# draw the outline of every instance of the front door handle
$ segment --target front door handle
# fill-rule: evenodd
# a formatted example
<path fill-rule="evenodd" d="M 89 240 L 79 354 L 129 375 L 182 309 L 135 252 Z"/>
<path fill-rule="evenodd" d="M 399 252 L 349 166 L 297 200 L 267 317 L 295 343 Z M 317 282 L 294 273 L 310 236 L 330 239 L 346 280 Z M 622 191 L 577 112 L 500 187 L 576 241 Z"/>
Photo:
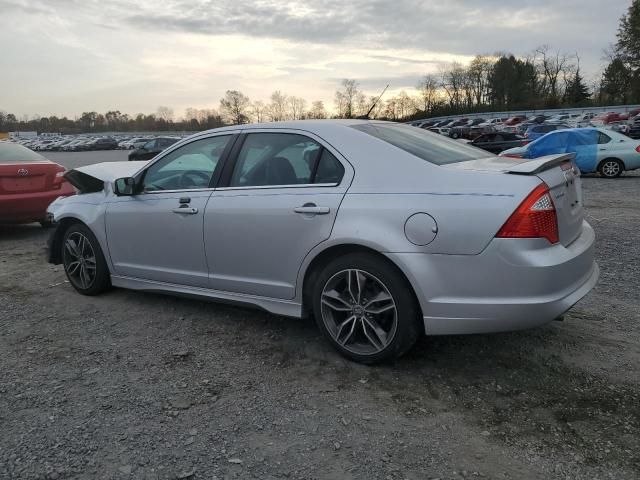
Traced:
<path fill-rule="evenodd" d="M 330 207 L 318 206 L 314 204 L 306 204 L 302 206 L 294 208 L 294 212 L 302 214 L 321 215 L 330 214 Z"/>
<path fill-rule="evenodd" d="M 183 206 L 183 207 L 172 209 L 173 213 L 180 214 L 193 215 L 198 213 L 198 208 L 192 207 Z"/>

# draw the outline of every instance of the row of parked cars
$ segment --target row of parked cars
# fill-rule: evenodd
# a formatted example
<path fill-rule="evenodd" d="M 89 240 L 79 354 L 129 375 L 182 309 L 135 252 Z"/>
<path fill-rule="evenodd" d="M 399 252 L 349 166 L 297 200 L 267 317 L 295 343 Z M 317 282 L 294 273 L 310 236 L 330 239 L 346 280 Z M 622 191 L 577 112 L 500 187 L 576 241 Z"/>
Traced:
<path fill-rule="evenodd" d="M 530 140 L 534 140 L 552 131 L 560 129 L 583 127 L 602 127 L 623 133 L 635 139 L 640 138 L 640 109 L 636 109 L 624 114 L 613 112 L 608 112 L 597 114 L 592 112 L 580 113 L 562 113 L 551 116 L 540 114 L 527 117 L 523 115 L 487 119 L 479 117 L 470 119 L 465 117 L 441 120 L 425 120 L 413 123 L 413 125 L 456 139 L 465 138 L 472 140 L 483 134 L 498 132 L 515 134 Z"/>
<path fill-rule="evenodd" d="M 138 150 L 146 145 L 153 149 L 160 144 L 169 144 L 169 139 L 174 143 L 180 139 L 180 137 L 166 136 L 161 137 L 151 136 L 139 137 L 141 136 L 99 136 L 77 135 L 67 135 L 63 136 L 40 136 L 25 138 L 17 138 L 13 141 L 34 151 L 68 151 L 72 152 L 83 151 L 106 150 L 124 149 L 125 150 Z M 154 142 L 159 139 L 163 140 L 159 142 Z"/>
<path fill-rule="evenodd" d="M 618 177 L 626 170 L 640 169 L 640 108 L 624 116 L 616 113 L 608 113 L 597 115 L 591 113 L 575 114 L 562 114 L 551 117 L 540 115 L 530 117 L 518 116 L 485 120 L 481 118 L 440 121 L 428 121 L 415 125 L 499 155 L 514 158 L 531 159 L 553 154 L 574 153 L 576 164 L 582 173 L 591 173 L 598 172 L 602 177 L 611 178 Z"/>

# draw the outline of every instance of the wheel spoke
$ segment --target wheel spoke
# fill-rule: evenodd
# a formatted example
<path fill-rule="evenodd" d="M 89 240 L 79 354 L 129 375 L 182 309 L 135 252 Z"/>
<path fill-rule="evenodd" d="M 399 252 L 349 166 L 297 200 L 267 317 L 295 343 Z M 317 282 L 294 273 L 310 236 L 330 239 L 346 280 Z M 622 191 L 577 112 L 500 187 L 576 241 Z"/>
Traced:
<path fill-rule="evenodd" d="M 70 262 L 67 266 L 67 271 L 70 275 L 74 275 L 78 270 L 80 266 L 80 262 L 78 260 Z"/>
<path fill-rule="evenodd" d="M 363 331 L 366 337 L 370 342 L 377 350 L 382 350 L 387 344 L 387 335 L 385 331 L 379 326 L 375 320 L 366 317 L 362 317 L 362 323 Z"/>
<path fill-rule="evenodd" d="M 79 258 L 80 255 L 77 244 L 70 238 L 65 242 L 65 247 L 69 253 L 69 254 L 75 258 Z"/>
<path fill-rule="evenodd" d="M 323 292 L 321 302 L 326 305 L 333 310 L 338 311 L 351 311 L 351 306 L 348 301 L 342 299 L 340 293 L 335 290 L 332 290 L 327 292 Z"/>
<path fill-rule="evenodd" d="M 353 302 L 355 303 L 359 303 L 360 292 L 359 287 L 359 281 L 356 270 L 348 270 L 347 275 L 347 288 Z"/>
<path fill-rule="evenodd" d="M 345 345 L 350 338 L 352 337 L 355 330 L 356 322 L 356 316 L 350 316 L 343 322 L 339 326 L 337 330 L 336 337 L 336 341 L 338 341 L 341 345 Z M 347 328 L 346 334 L 342 339 L 341 336 L 343 335 L 343 331 L 350 323 L 350 328 Z"/>

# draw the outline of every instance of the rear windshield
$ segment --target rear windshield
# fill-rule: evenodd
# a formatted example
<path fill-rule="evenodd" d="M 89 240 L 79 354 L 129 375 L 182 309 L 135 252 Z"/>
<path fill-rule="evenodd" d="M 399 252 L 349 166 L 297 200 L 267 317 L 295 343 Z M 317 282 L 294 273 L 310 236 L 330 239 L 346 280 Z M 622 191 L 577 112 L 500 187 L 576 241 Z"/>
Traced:
<path fill-rule="evenodd" d="M 441 165 L 472 160 L 489 156 L 492 154 L 425 130 L 407 125 L 396 124 L 369 123 L 351 126 L 353 128 L 373 136 L 433 164 Z"/>
<path fill-rule="evenodd" d="M 8 142 L 0 142 L 0 164 L 32 162 L 44 161 L 45 158 L 33 151 L 27 148 L 17 144 Z"/>

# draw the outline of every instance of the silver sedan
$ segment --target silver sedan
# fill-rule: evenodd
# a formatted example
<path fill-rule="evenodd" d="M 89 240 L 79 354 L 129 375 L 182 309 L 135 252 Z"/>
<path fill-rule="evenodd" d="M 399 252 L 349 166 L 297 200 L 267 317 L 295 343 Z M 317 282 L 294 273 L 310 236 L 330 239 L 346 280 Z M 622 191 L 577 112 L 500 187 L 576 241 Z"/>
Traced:
<path fill-rule="evenodd" d="M 411 348 L 420 335 L 469 334 L 523 329 L 544 324 L 560 316 L 594 287 L 598 277 L 592 228 L 584 221 L 580 177 L 571 155 L 555 155 L 529 160 L 502 158 L 412 126 L 376 121 L 347 120 L 343 121 L 307 121 L 227 127 L 196 134 L 175 144 L 150 161 L 103 163 L 67 171 L 66 177 L 78 190 L 78 195 L 57 200 L 49 208 L 50 219 L 58 225 L 50 240 L 50 262 L 63 264 L 71 285 L 80 293 L 93 296 L 112 286 L 205 298 L 259 307 L 275 314 L 297 317 L 313 316 L 330 343 L 345 356 L 367 363 L 398 357 Z"/>

